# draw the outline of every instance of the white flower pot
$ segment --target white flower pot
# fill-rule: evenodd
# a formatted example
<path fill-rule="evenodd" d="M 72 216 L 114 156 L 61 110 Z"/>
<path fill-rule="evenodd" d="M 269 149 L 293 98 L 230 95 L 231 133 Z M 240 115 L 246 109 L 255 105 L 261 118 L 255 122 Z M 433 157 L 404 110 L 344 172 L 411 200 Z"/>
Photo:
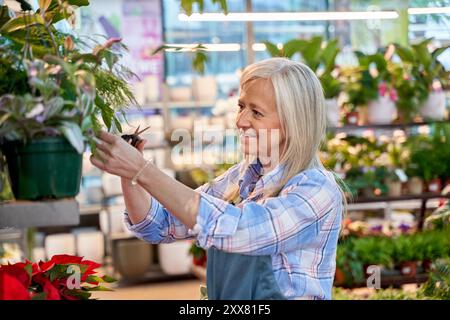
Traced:
<path fill-rule="evenodd" d="M 190 267 L 192 258 L 189 254 L 189 250 L 191 245 L 191 240 L 184 240 L 171 243 L 158 244 L 158 250 L 159 262 L 162 269 L 166 274 L 171 275 L 177 275 L 188 274 L 190 271 Z"/>
<path fill-rule="evenodd" d="M 422 194 L 423 190 L 423 181 L 421 178 L 417 177 L 412 177 L 407 181 L 408 189 L 409 193 L 413 195 L 418 195 Z"/>
<path fill-rule="evenodd" d="M 71 255 L 76 255 L 75 235 L 68 233 L 62 233 L 60 234 L 55 234 L 46 236 L 45 241 L 45 246 L 46 256 L 50 259 L 54 255 L 66 254 Z"/>
<path fill-rule="evenodd" d="M 217 84 L 216 79 L 212 76 L 205 76 L 203 77 L 198 77 L 193 79 L 192 84 L 192 90 L 193 96 L 196 101 L 208 101 L 215 100 L 217 96 Z"/>
<path fill-rule="evenodd" d="M 157 76 L 153 75 L 149 75 L 144 77 L 144 84 L 146 101 L 149 102 L 154 102 L 159 100 L 160 96 L 160 86 L 159 79 Z"/>
<path fill-rule="evenodd" d="M 444 91 L 438 91 L 436 92 L 430 92 L 430 93 L 426 101 L 421 106 L 419 111 L 421 116 L 426 119 L 441 120 L 445 118 L 446 106 L 446 99 Z"/>
<path fill-rule="evenodd" d="M 327 99 L 325 100 L 326 114 L 327 122 L 329 126 L 333 126 L 334 127 L 338 126 L 340 118 L 340 107 L 338 103 L 337 98 L 332 98 L 334 99 Z"/>
<path fill-rule="evenodd" d="M 76 236 L 77 250 L 77 254 L 84 257 L 84 258 L 98 263 L 102 263 L 104 256 L 104 252 L 105 248 L 104 243 L 104 237 L 102 232 L 96 231 L 89 232 L 81 232 Z"/>
<path fill-rule="evenodd" d="M 383 96 L 376 99 L 378 100 L 373 100 L 368 103 L 368 119 L 369 123 L 374 124 L 390 124 L 396 117 L 396 107 L 394 102 L 388 97 Z"/>
<path fill-rule="evenodd" d="M 402 190 L 402 185 L 400 181 L 387 181 L 386 183 L 388 187 L 388 192 L 389 196 L 394 197 L 396 197 L 401 196 Z"/>
<path fill-rule="evenodd" d="M 174 87 L 170 88 L 170 100 L 174 102 L 186 102 L 191 100 L 192 94 L 191 87 L 185 86 L 182 86 L 178 87 Z"/>

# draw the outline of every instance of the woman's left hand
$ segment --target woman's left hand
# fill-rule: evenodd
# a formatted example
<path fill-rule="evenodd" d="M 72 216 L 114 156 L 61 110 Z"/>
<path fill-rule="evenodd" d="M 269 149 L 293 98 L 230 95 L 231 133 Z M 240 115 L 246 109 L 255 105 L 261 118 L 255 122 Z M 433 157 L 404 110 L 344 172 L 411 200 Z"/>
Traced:
<path fill-rule="evenodd" d="M 95 154 L 91 155 L 90 159 L 92 164 L 100 169 L 112 174 L 128 179 L 132 179 L 145 164 L 145 160 L 141 152 L 120 137 L 104 131 L 101 131 L 100 135 L 98 136 L 99 140 L 96 145 L 97 147 Z"/>

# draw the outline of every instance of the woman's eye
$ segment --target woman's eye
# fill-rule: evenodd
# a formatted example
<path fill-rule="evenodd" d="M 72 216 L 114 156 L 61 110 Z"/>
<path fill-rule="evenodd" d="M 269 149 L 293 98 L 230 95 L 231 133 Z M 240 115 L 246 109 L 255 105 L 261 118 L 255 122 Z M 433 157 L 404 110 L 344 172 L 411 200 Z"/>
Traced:
<path fill-rule="evenodd" d="M 238 105 L 239 111 L 240 113 L 244 108 L 244 106 L 242 105 Z"/>
<path fill-rule="evenodd" d="M 261 113 L 255 110 L 252 110 L 254 116 L 256 117 L 260 117 L 263 115 Z"/>

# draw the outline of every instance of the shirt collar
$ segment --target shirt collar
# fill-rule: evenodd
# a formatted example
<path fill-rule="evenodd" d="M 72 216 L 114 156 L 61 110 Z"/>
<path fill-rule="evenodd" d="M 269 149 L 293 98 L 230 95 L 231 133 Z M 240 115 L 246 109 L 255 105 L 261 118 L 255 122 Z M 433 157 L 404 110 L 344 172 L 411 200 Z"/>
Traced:
<path fill-rule="evenodd" d="M 285 164 L 279 164 L 273 169 L 267 173 L 263 175 L 263 167 L 258 158 L 256 161 L 250 163 L 239 181 L 240 190 L 240 194 L 243 199 L 247 198 L 252 193 L 252 198 L 258 196 L 260 197 L 263 196 L 263 191 L 274 187 L 278 184 L 282 177 L 284 170 Z"/>

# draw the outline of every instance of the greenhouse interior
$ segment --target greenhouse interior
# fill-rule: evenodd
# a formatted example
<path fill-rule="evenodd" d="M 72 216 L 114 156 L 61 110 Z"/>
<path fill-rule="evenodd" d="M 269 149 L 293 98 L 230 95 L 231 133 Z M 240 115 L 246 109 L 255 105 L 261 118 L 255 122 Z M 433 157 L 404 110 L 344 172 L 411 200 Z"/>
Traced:
<path fill-rule="evenodd" d="M 0 8 L 0 300 L 70 300 L 89 299 L 112 300 L 298 300 L 450 300 L 450 0 L 285 0 L 2 0 Z"/>

